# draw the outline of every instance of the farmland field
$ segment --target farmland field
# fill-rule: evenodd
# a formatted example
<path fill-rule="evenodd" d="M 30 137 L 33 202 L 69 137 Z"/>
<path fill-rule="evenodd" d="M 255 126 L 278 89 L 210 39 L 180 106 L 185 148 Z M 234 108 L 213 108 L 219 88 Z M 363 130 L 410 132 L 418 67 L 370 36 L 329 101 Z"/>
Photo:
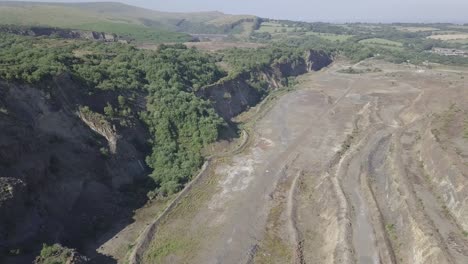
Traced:
<path fill-rule="evenodd" d="M 372 38 L 368 39 L 365 39 L 360 41 L 360 43 L 365 44 L 372 44 L 390 46 L 395 46 L 399 47 L 403 46 L 403 44 L 399 42 L 389 40 L 380 38 Z"/>
<path fill-rule="evenodd" d="M 410 32 L 420 32 L 431 31 L 435 31 L 439 30 L 438 28 L 430 27 L 407 27 L 399 26 L 395 28 L 401 31 Z"/>
<path fill-rule="evenodd" d="M 451 40 L 459 40 L 468 39 L 468 34 L 466 33 L 455 33 L 453 34 L 435 35 L 430 36 L 427 38 L 442 40 L 448 41 Z"/>
<path fill-rule="evenodd" d="M 345 34 L 342 35 L 338 34 L 327 33 L 311 32 L 307 32 L 306 35 L 313 35 L 327 40 L 334 41 L 345 41 L 352 37 L 354 36 Z"/>

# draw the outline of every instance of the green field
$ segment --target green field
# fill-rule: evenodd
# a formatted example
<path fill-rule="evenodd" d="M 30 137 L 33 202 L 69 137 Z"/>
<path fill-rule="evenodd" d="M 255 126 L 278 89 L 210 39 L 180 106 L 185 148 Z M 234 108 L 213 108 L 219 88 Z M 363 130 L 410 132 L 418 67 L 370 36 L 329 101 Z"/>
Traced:
<path fill-rule="evenodd" d="M 368 38 L 370 39 L 365 39 L 360 41 L 359 43 L 366 44 L 378 45 L 391 46 L 398 47 L 402 47 L 403 45 L 402 43 L 385 39 L 379 38 Z"/>
<path fill-rule="evenodd" d="M 187 34 L 181 33 L 173 32 L 166 30 L 161 30 L 142 26 L 133 24 L 116 23 L 104 22 L 97 22 L 95 23 L 91 23 L 74 26 L 73 28 L 85 30 L 89 30 L 103 32 L 109 32 L 114 33 L 118 35 L 126 36 L 139 41 L 144 41 L 160 43 L 165 42 L 185 42 L 189 41 L 193 38 Z"/>
<path fill-rule="evenodd" d="M 281 34 L 279 33 L 294 32 L 295 28 L 297 32 L 297 30 L 302 30 L 302 28 L 294 27 L 293 26 L 289 27 L 285 25 L 279 24 L 281 23 L 269 22 L 263 22 L 258 30 L 258 32 L 266 32 L 272 34 L 276 33 Z"/>
<path fill-rule="evenodd" d="M 420 26 L 422 27 L 412 27 L 396 26 L 395 29 L 406 32 L 421 32 L 432 31 L 436 31 L 440 30 L 438 28 L 430 27 Z"/>
<path fill-rule="evenodd" d="M 239 27 L 234 27 L 240 20 L 248 18 L 256 18 L 252 16 L 227 15 L 219 12 L 173 13 L 161 12 L 127 5 L 119 3 L 77 3 L 73 4 L 53 3 L 15 2 L 0 2 L 0 24 L 9 24 L 29 26 L 33 25 L 99 31 L 130 37 L 140 42 L 183 42 L 192 38 L 187 34 L 179 32 L 202 33 L 229 33 L 234 28 L 238 31 L 248 30 L 248 27 L 243 27 L 245 23 L 241 22 Z"/>
<path fill-rule="evenodd" d="M 290 34 L 298 32 L 298 34 L 309 36 L 313 35 L 322 38 L 326 40 L 335 41 L 344 41 L 352 37 L 352 35 L 327 33 L 323 33 L 308 31 L 303 27 L 294 25 L 288 25 L 277 22 L 263 22 L 257 32 L 264 32 L 269 33 L 276 37 L 280 37 L 286 34 L 291 37 L 298 37 Z"/>
<path fill-rule="evenodd" d="M 313 35 L 327 40 L 334 41 L 345 41 L 352 37 L 354 36 L 352 35 L 347 35 L 345 34 L 341 35 L 329 33 L 310 32 L 306 32 L 306 35 Z"/>

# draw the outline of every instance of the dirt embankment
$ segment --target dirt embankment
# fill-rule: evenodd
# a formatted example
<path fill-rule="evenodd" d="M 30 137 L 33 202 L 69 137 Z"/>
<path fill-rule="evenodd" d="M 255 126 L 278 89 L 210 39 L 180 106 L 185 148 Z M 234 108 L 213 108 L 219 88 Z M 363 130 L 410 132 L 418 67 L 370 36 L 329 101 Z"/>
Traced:
<path fill-rule="evenodd" d="M 468 176 L 468 145 L 467 132 L 468 111 L 453 104 L 450 109 L 434 117 L 423 134 L 421 140 L 420 161 L 435 191 L 440 194 L 439 198 L 459 226 L 464 230 L 468 230 L 468 191 L 466 183 Z"/>
<path fill-rule="evenodd" d="M 197 95 L 212 101 L 219 115 L 228 120 L 234 117 L 260 102 L 264 95 L 270 91 L 280 88 L 287 85 L 287 77 L 298 76 L 313 71 L 317 71 L 331 64 L 332 60 L 329 54 L 322 52 L 311 50 L 304 54 L 304 57 L 291 62 L 276 63 L 265 69 L 259 72 L 254 73 L 242 74 L 233 79 L 225 80 L 221 80 L 220 82 L 203 88 L 198 91 Z M 257 76 L 268 83 L 268 87 L 266 91 L 255 88 L 248 82 L 251 74 L 259 75 Z"/>

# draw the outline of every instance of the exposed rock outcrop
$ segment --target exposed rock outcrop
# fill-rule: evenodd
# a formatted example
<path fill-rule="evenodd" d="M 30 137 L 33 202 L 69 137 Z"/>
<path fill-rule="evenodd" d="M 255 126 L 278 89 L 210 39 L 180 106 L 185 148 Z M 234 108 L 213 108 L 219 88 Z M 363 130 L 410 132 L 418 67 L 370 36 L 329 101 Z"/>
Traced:
<path fill-rule="evenodd" d="M 452 149 L 454 144 L 450 144 L 449 140 L 445 139 L 441 140 L 438 136 L 443 137 L 448 129 L 435 125 L 435 121 L 430 128 L 423 134 L 421 147 L 420 158 L 428 177 L 437 193 L 440 194 L 440 198 L 448 211 L 459 225 L 466 231 L 468 230 L 468 186 L 466 185 L 467 173 L 466 169 L 468 165 L 459 157 L 464 151 Z M 456 143 L 459 146 L 467 146 L 468 144 L 462 139 Z M 453 123 L 457 123 L 456 118 L 447 124 Z"/>
<path fill-rule="evenodd" d="M 78 115 L 83 122 L 87 125 L 94 131 L 102 136 L 107 140 L 111 154 L 116 154 L 117 146 L 117 141 L 119 137 L 117 134 L 115 127 L 110 124 L 105 118 L 105 117 L 100 114 L 93 112 L 87 108 L 81 107 L 78 112 Z"/>
<path fill-rule="evenodd" d="M 278 62 L 259 72 L 247 74 L 247 73 L 242 74 L 233 79 L 224 80 L 212 85 L 204 87 L 197 92 L 197 95 L 209 100 L 213 103 L 216 110 L 224 119 L 229 120 L 252 106 L 256 105 L 261 100 L 263 96 L 268 90 L 272 90 L 280 88 L 287 84 L 287 78 L 304 74 L 311 71 L 317 71 L 333 63 L 330 55 L 324 52 L 310 50 L 305 53 L 304 57 L 292 61 L 282 62 Z M 249 83 L 249 79 L 252 75 L 268 84 L 267 90 L 256 89 Z"/>
<path fill-rule="evenodd" d="M 123 42 L 127 43 L 129 40 L 121 37 L 115 34 L 102 32 L 79 30 L 75 30 L 58 28 L 33 26 L 29 27 L 25 26 L 0 26 L 0 32 L 26 36 L 32 36 L 36 37 L 41 36 L 54 37 L 58 37 L 68 39 L 84 39 L 97 41 L 108 42 Z"/>
<path fill-rule="evenodd" d="M 244 77 L 241 76 L 231 80 L 225 81 L 205 87 L 198 91 L 197 95 L 207 99 L 211 100 L 218 114 L 226 120 L 229 120 L 233 117 L 244 111 L 248 108 L 258 103 L 262 98 L 261 92 L 250 86 L 247 82 Z"/>

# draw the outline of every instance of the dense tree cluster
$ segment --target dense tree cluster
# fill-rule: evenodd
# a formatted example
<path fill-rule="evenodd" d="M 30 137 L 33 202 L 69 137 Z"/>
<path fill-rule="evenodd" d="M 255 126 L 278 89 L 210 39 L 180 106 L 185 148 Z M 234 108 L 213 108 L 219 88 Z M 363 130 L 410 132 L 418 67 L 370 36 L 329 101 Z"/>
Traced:
<path fill-rule="evenodd" d="M 147 159 L 148 165 L 154 169 L 152 176 L 160 186 L 159 192 L 163 194 L 172 193 L 179 190 L 190 178 L 200 166 L 203 161 L 201 151 L 204 146 L 215 141 L 218 137 L 218 131 L 225 123 L 215 112 L 209 103 L 196 96 L 192 91 L 216 81 L 224 75 L 217 67 L 211 58 L 193 49 L 188 49 L 181 45 L 175 46 L 162 46 L 159 51 L 146 58 L 151 63 L 142 65 L 146 70 L 148 83 L 147 88 L 149 92 L 147 111 L 142 114 L 142 118 L 148 125 L 153 136 L 152 143 L 152 153 Z"/>
<path fill-rule="evenodd" d="M 255 49 L 241 49 L 235 48 L 227 50 L 223 53 L 223 61 L 227 62 L 232 68 L 232 74 L 247 73 L 263 69 L 277 62 L 283 62 L 293 61 L 303 56 L 304 52 L 303 47 L 299 47 L 292 45 L 285 45 L 281 44 Z"/>
<path fill-rule="evenodd" d="M 49 40 L 0 34 L 0 62 L 1 66 L 0 79 L 32 83 L 45 81 L 61 73 L 67 72 L 83 83 L 89 93 L 105 90 L 113 92 L 116 96 L 117 105 L 108 104 L 101 112 L 110 120 L 119 117 L 125 117 L 133 112 L 124 96 L 131 91 L 141 91 L 147 95 L 147 108 L 138 114 L 147 125 L 152 136 L 150 143 L 152 150 L 147 159 L 148 165 L 154 169 L 152 176 L 159 187 L 158 192 L 165 194 L 176 192 L 187 182 L 200 166 L 203 161 L 201 153 L 202 148 L 217 139 L 219 130 L 225 123 L 215 112 L 210 103 L 196 96 L 194 92 L 201 87 L 215 82 L 226 75 L 216 65 L 213 57 L 199 52 L 195 49 L 189 49 L 183 45 L 167 46 L 163 45 L 156 51 L 146 51 L 138 50 L 131 46 L 119 44 L 107 44 L 88 42 L 66 42 L 59 40 L 52 42 L 56 47 L 51 47 Z"/>
<path fill-rule="evenodd" d="M 22 80 L 31 83 L 39 81 L 44 78 L 58 74 L 65 71 L 67 62 L 71 61 L 72 57 L 70 53 L 70 47 L 55 47 L 54 49 L 50 49 L 45 46 L 35 46 L 36 43 L 27 38 L 20 37 L 4 34 L 0 34 L 0 78 L 8 80 Z"/>

